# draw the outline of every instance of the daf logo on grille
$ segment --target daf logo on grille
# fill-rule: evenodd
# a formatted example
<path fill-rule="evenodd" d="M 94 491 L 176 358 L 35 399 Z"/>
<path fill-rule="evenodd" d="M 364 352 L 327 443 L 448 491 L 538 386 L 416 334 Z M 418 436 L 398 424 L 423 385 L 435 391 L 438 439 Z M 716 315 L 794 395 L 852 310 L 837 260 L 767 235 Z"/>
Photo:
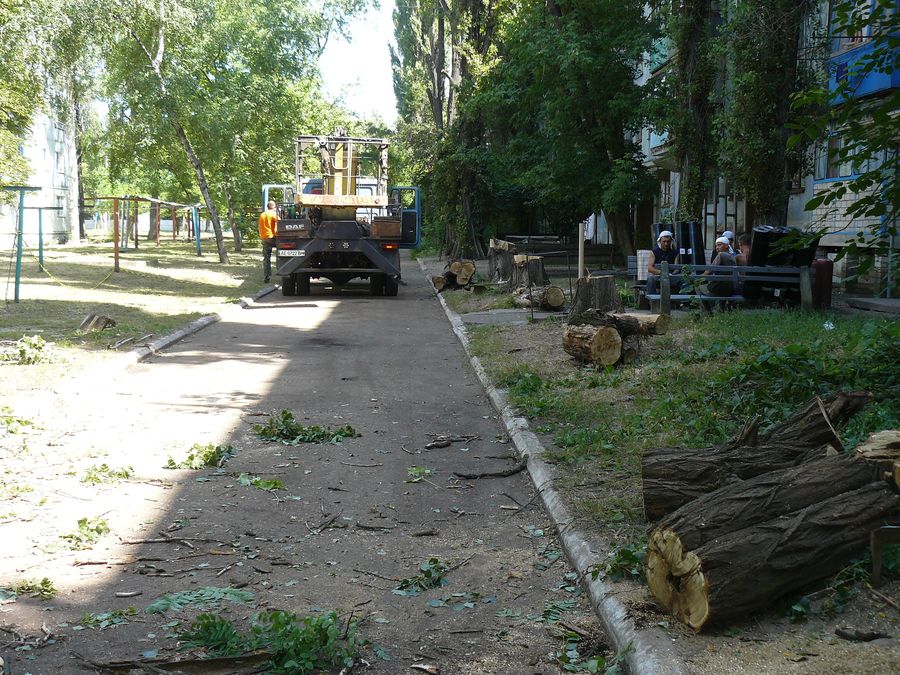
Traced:
<path fill-rule="evenodd" d="M 345 249 L 349 249 L 350 247 L 350 243 L 348 242 L 342 242 L 342 247 Z"/>
<path fill-rule="evenodd" d="M 334 248 L 335 250 L 335 242 L 332 241 L 328 243 L 328 248 L 333 250 Z"/>

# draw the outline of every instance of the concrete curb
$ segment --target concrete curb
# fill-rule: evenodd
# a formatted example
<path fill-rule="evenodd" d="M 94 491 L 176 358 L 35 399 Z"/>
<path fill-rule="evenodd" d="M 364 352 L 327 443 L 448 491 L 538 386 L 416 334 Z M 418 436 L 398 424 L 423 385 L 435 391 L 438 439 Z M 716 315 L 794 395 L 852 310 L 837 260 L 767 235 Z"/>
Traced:
<path fill-rule="evenodd" d="M 115 369 L 126 367 L 142 361 L 152 355 L 199 331 L 208 326 L 220 321 L 222 317 L 217 313 L 206 315 L 167 335 L 159 337 L 145 345 L 136 348 L 122 354 L 105 365 L 105 367 Z M 238 304 L 241 308 L 245 308 L 253 304 L 253 302 L 275 291 L 277 287 L 272 285 L 247 298 L 241 298 Z"/>
<path fill-rule="evenodd" d="M 688 672 L 672 649 L 669 639 L 658 631 L 639 630 L 629 618 L 627 608 L 615 595 L 614 589 L 602 579 L 591 580 L 591 567 L 600 560 L 583 536 L 574 527 L 574 520 L 552 482 L 552 468 L 541 458 L 545 448 L 530 429 L 526 419 L 517 415 L 507 401 L 504 393 L 494 387 L 477 357 L 470 354 L 468 335 L 464 324 L 458 314 L 451 310 L 442 296 L 436 294 L 454 331 L 464 348 L 477 375 L 495 408 L 499 413 L 513 442 L 521 456 L 527 456 L 527 467 L 532 480 L 558 531 L 562 544 L 570 563 L 583 581 L 591 600 L 592 606 L 619 652 L 630 647 L 626 660 L 630 672 L 643 675 L 678 675 Z M 428 278 L 427 270 L 421 260 L 417 260 L 424 275 Z"/>

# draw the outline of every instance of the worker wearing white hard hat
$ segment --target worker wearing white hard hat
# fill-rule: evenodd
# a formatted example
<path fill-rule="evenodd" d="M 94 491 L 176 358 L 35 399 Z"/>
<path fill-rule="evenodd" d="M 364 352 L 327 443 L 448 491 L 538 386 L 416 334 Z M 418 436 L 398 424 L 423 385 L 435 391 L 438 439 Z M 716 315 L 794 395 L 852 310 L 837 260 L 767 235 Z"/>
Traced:
<path fill-rule="evenodd" d="M 668 230 L 662 230 L 657 237 L 657 244 L 652 251 L 653 255 L 648 262 L 648 274 L 646 292 L 651 295 L 657 293 L 661 271 L 660 266 L 664 261 L 672 265 L 676 264 L 679 259 L 679 253 L 674 244 L 674 234 Z M 681 285 L 683 278 L 679 275 L 670 275 L 671 290 L 676 291 Z"/>

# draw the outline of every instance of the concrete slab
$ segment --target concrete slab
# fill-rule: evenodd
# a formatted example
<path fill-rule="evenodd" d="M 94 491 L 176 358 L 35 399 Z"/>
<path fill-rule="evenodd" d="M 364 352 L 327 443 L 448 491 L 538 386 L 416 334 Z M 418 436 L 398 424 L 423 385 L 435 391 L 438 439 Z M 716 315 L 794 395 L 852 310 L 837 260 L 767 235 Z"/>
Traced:
<path fill-rule="evenodd" d="M 900 315 L 900 298 L 872 298 L 846 297 L 845 300 L 848 305 L 854 308 L 889 314 Z"/>
<path fill-rule="evenodd" d="M 520 324 L 526 324 L 532 320 L 532 314 L 530 309 L 496 309 L 486 311 L 465 313 L 460 317 L 464 323 L 473 325 Z M 549 318 L 563 316 L 563 314 L 556 312 L 536 311 L 533 314 L 533 321 L 539 321 L 544 320 Z"/>

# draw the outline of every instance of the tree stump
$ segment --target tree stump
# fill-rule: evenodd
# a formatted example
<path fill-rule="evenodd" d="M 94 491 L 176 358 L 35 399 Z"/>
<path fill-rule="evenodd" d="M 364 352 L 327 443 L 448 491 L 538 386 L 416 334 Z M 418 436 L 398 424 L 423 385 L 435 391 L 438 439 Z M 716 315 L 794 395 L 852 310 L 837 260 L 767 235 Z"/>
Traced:
<path fill-rule="evenodd" d="M 514 264 L 509 285 L 512 288 L 535 286 L 546 286 L 550 285 L 550 280 L 544 268 L 543 258 L 539 256 L 527 255 L 515 255 L 513 258 Z"/>
<path fill-rule="evenodd" d="M 513 293 L 512 298 L 513 303 L 517 306 L 526 308 L 531 307 L 545 309 L 551 311 L 558 311 L 565 304 L 565 294 L 561 288 L 554 286 L 548 286 L 544 287 L 532 287 L 529 291 L 528 287 L 516 289 Z"/>
<path fill-rule="evenodd" d="M 610 275 L 603 276 L 592 276 L 579 278 L 576 283 L 576 289 L 569 314 L 570 324 L 572 318 L 579 316 L 592 309 L 602 313 L 621 312 L 622 304 L 617 290 L 615 277 Z"/>
<path fill-rule="evenodd" d="M 516 250 L 515 246 L 510 242 L 491 238 L 488 254 L 488 271 L 489 277 L 492 281 L 500 283 L 511 281 L 513 277 L 515 264 L 514 257 Z"/>
<path fill-rule="evenodd" d="M 779 469 L 787 468 L 824 455 L 824 446 L 842 447 L 834 429 L 844 424 L 872 398 L 869 392 L 838 393 L 825 401 L 814 399 L 798 413 L 758 439 L 758 420 L 751 420 L 738 437 L 722 445 L 701 449 L 663 448 L 647 450 L 642 457 L 642 487 L 645 516 L 648 521 L 656 520 L 686 503 L 727 484 Z"/>
<path fill-rule="evenodd" d="M 603 366 L 614 365 L 619 361 L 622 353 L 622 338 L 615 328 L 607 326 L 567 326 L 563 336 L 563 347 L 566 352 L 582 362 L 595 364 Z"/>
<path fill-rule="evenodd" d="M 681 621 L 698 632 L 707 624 L 741 617 L 768 606 L 781 595 L 836 573 L 867 544 L 872 530 L 898 518 L 900 499 L 882 483 L 870 483 L 859 489 L 843 493 L 793 512 L 776 517 L 711 540 L 694 550 L 687 551 L 673 534 L 662 536 L 651 543 L 653 566 L 647 569 L 648 585 L 652 583 L 657 601 Z"/>

